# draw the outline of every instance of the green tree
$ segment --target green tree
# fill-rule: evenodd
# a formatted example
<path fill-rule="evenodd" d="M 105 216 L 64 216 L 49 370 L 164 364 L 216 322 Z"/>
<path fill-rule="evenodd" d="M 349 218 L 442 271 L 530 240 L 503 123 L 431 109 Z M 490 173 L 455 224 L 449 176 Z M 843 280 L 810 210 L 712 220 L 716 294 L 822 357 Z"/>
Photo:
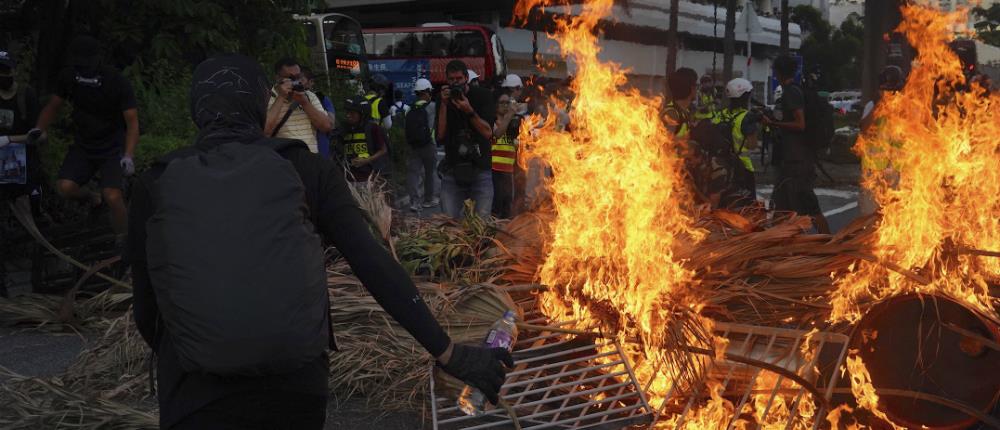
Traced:
<path fill-rule="evenodd" d="M 988 44 L 996 46 L 1000 46 L 1000 2 L 987 8 L 979 7 L 973 8 L 973 14 L 983 20 L 975 24 L 978 35 L 982 41 Z"/>
<path fill-rule="evenodd" d="M 791 20 L 800 25 L 804 34 L 809 34 L 803 40 L 799 51 L 807 68 L 819 67 L 824 78 L 820 83 L 823 89 L 832 90 L 859 88 L 861 74 L 860 61 L 864 31 L 862 22 L 859 17 L 853 16 L 848 19 L 838 28 L 834 28 L 824 19 L 819 11 L 809 5 L 799 5 L 792 10 Z"/>

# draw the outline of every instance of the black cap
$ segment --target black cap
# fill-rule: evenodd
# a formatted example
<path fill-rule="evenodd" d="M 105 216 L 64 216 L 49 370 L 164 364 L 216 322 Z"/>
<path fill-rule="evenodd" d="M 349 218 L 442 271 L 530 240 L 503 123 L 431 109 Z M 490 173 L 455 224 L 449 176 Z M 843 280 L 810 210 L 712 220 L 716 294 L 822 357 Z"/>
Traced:
<path fill-rule="evenodd" d="M 5 66 L 11 68 L 15 68 L 17 64 L 12 54 L 4 49 L 0 49 L 0 66 Z"/>
<path fill-rule="evenodd" d="M 86 35 L 76 36 L 68 48 L 67 65 L 72 66 L 95 67 L 99 64 L 100 58 L 100 44 L 97 39 Z"/>

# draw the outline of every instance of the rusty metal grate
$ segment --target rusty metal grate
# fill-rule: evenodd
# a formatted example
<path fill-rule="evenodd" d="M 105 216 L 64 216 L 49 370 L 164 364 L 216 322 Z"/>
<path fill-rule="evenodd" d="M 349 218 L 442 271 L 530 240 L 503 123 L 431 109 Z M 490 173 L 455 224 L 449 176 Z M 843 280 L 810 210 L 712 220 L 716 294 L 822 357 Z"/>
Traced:
<path fill-rule="evenodd" d="M 654 413 L 641 390 L 629 363 L 617 342 L 582 336 L 574 336 L 542 331 L 522 331 L 514 350 L 515 368 L 509 373 L 501 395 L 514 411 L 522 429 L 618 429 L 631 425 L 652 423 Z M 435 391 L 435 378 L 431 378 L 432 417 L 434 429 L 485 429 L 512 428 L 512 421 L 503 408 L 491 409 L 482 417 L 467 417 L 455 406 L 455 399 L 437 395 Z M 532 324 L 541 325 L 546 322 L 535 312 L 525 318 Z M 572 324 L 567 322 L 557 326 Z"/>
<path fill-rule="evenodd" d="M 703 382 L 689 390 L 679 389 L 669 391 L 657 410 L 657 421 L 676 418 L 676 428 L 680 428 L 691 415 L 708 397 L 707 389 L 709 381 L 722 385 L 720 395 L 734 405 L 734 413 L 727 424 L 726 429 L 736 428 L 738 418 L 751 425 L 746 428 L 762 428 L 764 423 L 773 428 L 769 414 L 775 413 L 777 403 L 784 402 L 790 411 L 797 411 L 801 401 L 809 401 L 806 389 L 794 383 L 779 373 L 729 359 L 711 361 Z M 849 338 L 841 333 L 816 332 L 809 336 L 807 331 L 768 327 L 721 323 L 716 323 L 716 334 L 730 340 L 726 351 L 732 357 L 749 359 L 770 364 L 798 374 L 812 384 L 826 401 L 830 401 L 840 373 L 839 369 L 848 349 Z M 750 419 L 738 413 L 758 396 L 767 399 L 760 419 Z M 815 353 L 810 361 L 805 362 L 799 350 L 807 340 Z M 791 429 L 802 423 L 793 412 L 785 420 L 784 429 Z M 828 412 L 824 406 L 818 406 L 812 417 L 823 417 Z M 818 428 L 822 418 L 810 420 L 812 428 Z"/>

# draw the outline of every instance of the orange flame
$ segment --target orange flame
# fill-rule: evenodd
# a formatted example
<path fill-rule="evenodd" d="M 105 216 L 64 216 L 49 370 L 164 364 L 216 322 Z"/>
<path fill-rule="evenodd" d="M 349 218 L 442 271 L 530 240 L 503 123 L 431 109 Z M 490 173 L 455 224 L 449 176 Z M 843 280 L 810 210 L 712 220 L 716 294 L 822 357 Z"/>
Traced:
<path fill-rule="evenodd" d="M 563 56 L 577 65 L 571 89 L 575 97 L 569 112 L 571 131 L 559 130 L 552 114 L 541 129 L 522 135 L 528 157 L 541 158 L 554 172 L 546 187 L 554 202 L 555 217 L 549 226 L 552 233 L 546 245 L 546 258 L 539 270 L 541 281 L 551 289 L 540 298 L 541 309 L 555 320 L 576 320 L 580 326 L 597 328 L 623 339 L 639 339 L 642 350 L 632 350 L 637 377 L 651 383 L 653 393 L 667 393 L 669 376 L 683 371 L 680 366 L 670 366 L 669 354 L 679 354 L 662 346 L 679 342 L 702 345 L 705 339 L 691 338 L 688 331 L 674 327 L 679 315 L 687 321 L 696 320 L 701 333 L 710 333 L 699 318 L 700 302 L 690 294 L 695 275 L 674 254 L 682 240 L 697 241 L 705 236 L 685 209 L 692 201 L 684 177 L 680 148 L 659 120 L 660 99 L 642 96 L 637 90 L 626 88 L 625 71 L 618 64 L 602 63 L 598 58 L 600 47 L 594 30 L 602 17 L 611 16 L 612 0 L 584 1 L 577 16 L 566 14 L 554 19 L 558 31 L 550 36 L 558 40 Z M 516 6 L 515 15 L 525 20 L 534 8 L 552 3 L 542 0 L 521 0 Z M 565 100 L 553 100 L 553 106 L 565 105 Z"/>
<path fill-rule="evenodd" d="M 864 185 L 873 191 L 882 210 L 873 251 L 880 261 L 892 263 L 915 274 L 906 275 L 886 270 L 883 265 L 863 262 L 855 266 L 853 272 L 838 281 L 831 321 L 857 321 L 861 316 L 860 303 L 912 292 L 943 294 L 990 315 L 994 307 L 989 295 L 989 282 L 1000 276 L 1000 261 L 971 255 L 968 250 L 1000 250 L 1000 141 L 1000 100 L 996 94 L 986 95 L 978 85 L 966 82 L 961 62 L 948 46 L 954 35 L 951 28 L 967 19 L 966 11 L 948 14 L 924 7 L 911 5 L 902 8 L 903 22 L 898 28 L 918 52 L 904 90 L 884 94 L 876 110 L 874 131 L 860 138 L 856 150 L 865 158 Z"/>

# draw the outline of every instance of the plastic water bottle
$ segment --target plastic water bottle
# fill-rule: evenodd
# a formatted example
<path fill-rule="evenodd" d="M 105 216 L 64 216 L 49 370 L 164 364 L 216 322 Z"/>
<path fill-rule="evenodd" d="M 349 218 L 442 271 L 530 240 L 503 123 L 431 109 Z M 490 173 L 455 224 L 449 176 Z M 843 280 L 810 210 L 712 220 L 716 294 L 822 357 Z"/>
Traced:
<path fill-rule="evenodd" d="M 483 347 L 492 348 L 500 347 L 511 351 L 517 336 L 517 328 L 515 322 L 515 314 L 513 310 L 509 310 L 504 313 L 503 317 L 492 325 L 483 343 Z M 479 389 L 466 385 L 463 389 L 457 401 L 459 409 L 468 415 L 473 416 L 481 415 L 485 412 L 486 402 L 485 397 Z"/>

